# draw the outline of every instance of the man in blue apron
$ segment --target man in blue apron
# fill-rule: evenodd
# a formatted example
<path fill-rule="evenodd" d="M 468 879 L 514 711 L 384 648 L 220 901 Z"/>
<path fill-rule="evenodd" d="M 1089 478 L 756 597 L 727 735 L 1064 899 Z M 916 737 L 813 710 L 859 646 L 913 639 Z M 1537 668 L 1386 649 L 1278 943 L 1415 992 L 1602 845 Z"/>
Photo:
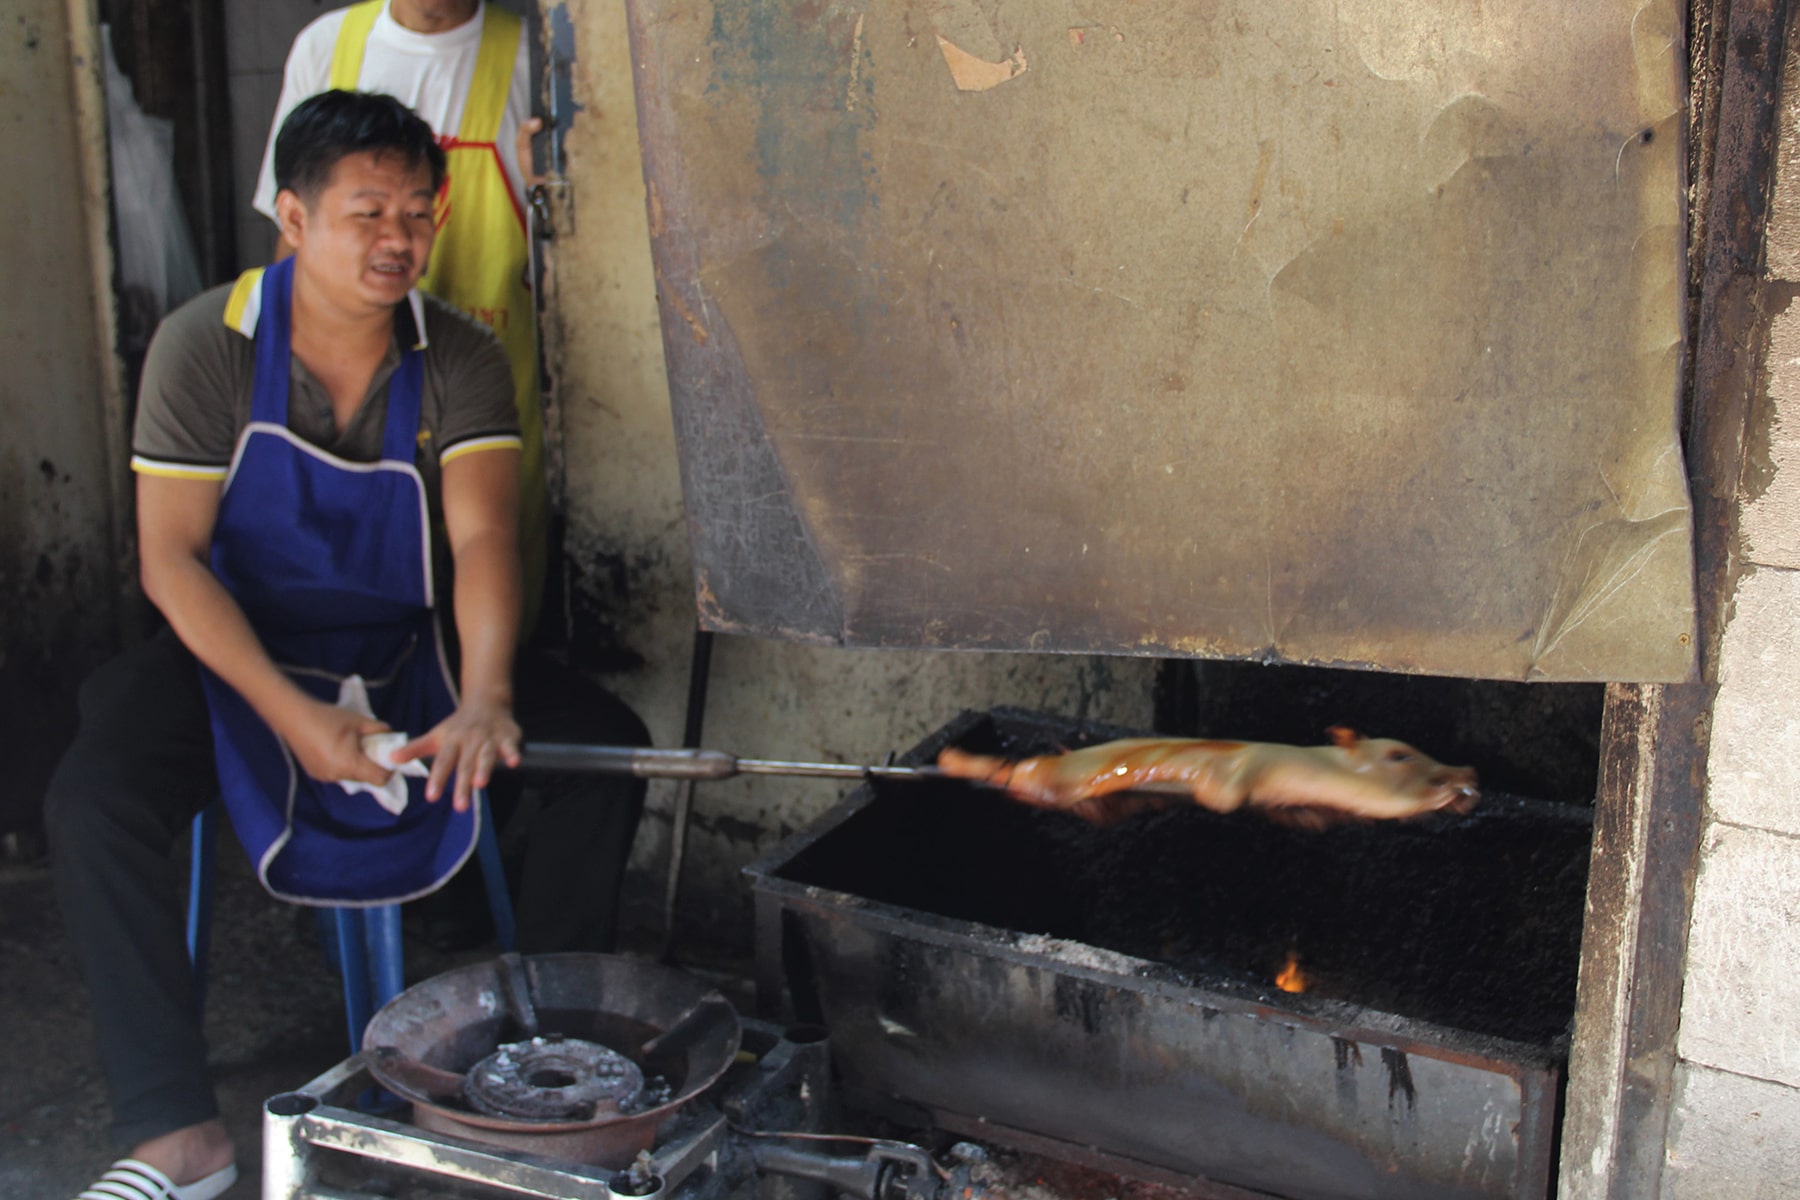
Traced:
<path fill-rule="evenodd" d="M 134 440 L 142 583 L 170 627 L 99 671 L 82 689 L 82 731 L 59 767 L 45 806 L 60 904 L 91 992 L 119 1141 L 133 1148 L 90 1193 L 108 1200 L 211 1200 L 235 1179 L 234 1150 L 217 1115 L 185 952 L 174 846 L 194 814 L 218 794 L 268 890 L 302 904 L 385 904 L 431 892 L 455 872 L 473 848 L 483 789 L 500 765 L 517 765 L 522 720 L 540 738 L 643 744 L 643 725 L 617 700 L 544 662 L 513 662 L 522 606 L 517 511 L 519 439 L 510 365 L 491 332 L 413 287 L 428 264 L 445 158 L 426 123 L 391 97 L 336 91 L 307 100 L 285 122 L 276 147 L 280 219 L 294 256 L 200 297 L 170 316 L 149 349 Z M 642 802 L 642 785 L 609 789 L 550 779 L 543 787 L 543 828 L 529 835 L 518 912 L 522 951 L 608 947 L 618 884 Z M 408 737 L 393 761 L 430 760 L 429 775 L 377 799 L 367 788 L 391 782 L 363 740 L 392 730 Z M 533 870 L 567 875 L 569 855 L 585 862 L 586 900 L 534 901 Z"/>

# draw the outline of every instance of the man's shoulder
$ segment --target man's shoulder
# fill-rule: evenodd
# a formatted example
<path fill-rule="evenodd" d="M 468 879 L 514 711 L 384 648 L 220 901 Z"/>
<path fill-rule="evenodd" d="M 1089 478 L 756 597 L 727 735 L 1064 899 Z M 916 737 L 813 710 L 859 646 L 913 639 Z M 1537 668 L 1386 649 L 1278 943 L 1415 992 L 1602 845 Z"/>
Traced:
<path fill-rule="evenodd" d="M 165 316 L 156 331 L 155 338 L 165 354 L 220 353 L 235 340 L 245 340 L 225 323 L 225 314 L 235 283 L 227 283 L 209 289 L 192 298 Z"/>
<path fill-rule="evenodd" d="M 517 415 L 512 365 L 492 329 L 461 310 L 428 293 L 422 293 L 427 339 L 425 354 L 426 397 L 434 413 L 440 453 L 468 438 L 517 434 Z"/>
<path fill-rule="evenodd" d="M 152 339 L 142 367 L 133 437 L 133 454 L 150 463 L 151 474 L 173 472 L 188 478 L 196 467 L 223 470 L 237 434 L 237 415 L 254 371 L 254 345 L 225 323 L 224 316 L 234 287 L 228 284 L 205 291 L 166 315 Z M 136 470 L 148 469 L 134 459 Z"/>
<path fill-rule="evenodd" d="M 421 291 L 425 314 L 428 355 L 446 362 L 464 362 L 494 353 L 504 358 L 504 351 L 492 329 L 460 308 L 430 293 Z"/>

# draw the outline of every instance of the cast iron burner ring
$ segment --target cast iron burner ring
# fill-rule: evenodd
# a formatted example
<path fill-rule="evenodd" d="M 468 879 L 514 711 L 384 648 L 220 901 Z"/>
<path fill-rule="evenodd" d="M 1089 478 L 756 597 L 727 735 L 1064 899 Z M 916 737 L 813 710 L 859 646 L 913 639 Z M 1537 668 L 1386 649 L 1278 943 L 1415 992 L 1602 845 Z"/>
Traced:
<path fill-rule="evenodd" d="M 537 1120 L 588 1120 L 600 1111 L 619 1110 L 637 1098 L 645 1083 L 641 1069 L 626 1056 L 600 1044 L 553 1034 L 502 1045 L 467 1072 L 465 1093 L 472 1107 L 489 1116 Z"/>

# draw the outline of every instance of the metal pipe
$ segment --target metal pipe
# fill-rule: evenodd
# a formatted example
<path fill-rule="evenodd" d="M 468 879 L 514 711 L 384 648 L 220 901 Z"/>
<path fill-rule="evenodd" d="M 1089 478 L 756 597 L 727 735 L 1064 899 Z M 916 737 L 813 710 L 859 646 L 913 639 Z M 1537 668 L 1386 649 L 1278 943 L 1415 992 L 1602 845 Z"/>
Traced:
<path fill-rule="evenodd" d="M 908 767 L 885 765 L 867 765 L 796 762 L 780 760 L 736 759 L 737 773 L 755 775 L 771 775 L 853 779 L 872 779 L 906 781 L 930 780 L 943 778 L 942 772 L 934 767 Z"/>
<path fill-rule="evenodd" d="M 665 889 L 661 948 L 657 958 L 668 962 L 672 956 L 675 925 L 675 912 L 684 862 L 688 829 L 691 820 L 694 780 L 687 778 L 678 784 L 675 805 L 672 813 L 670 852 Z M 704 713 L 708 691 L 713 634 L 701 628 L 695 632 L 691 658 L 688 697 L 682 744 L 684 748 L 698 748 L 703 732 Z"/>
<path fill-rule="evenodd" d="M 317 1097 L 299 1092 L 277 1094 L 265 1103 L 263 1133 L 262 1200 L 302 1200 L 310 1192 L 311 1174 L 311 1147 L 305 1138 L 301 1123 L 304 1116 L 320 1106 Z"/>
<path fill-rule="evenodd" d="M 379 1009 L 404 990 L 402 928 L 400 905 L 390 904 L 360 909 L 363 918 L 370 973 L 371 994 L 371 1010 Z M 353 1051 L 360 1048 L 362 1033 L 361 1029 L 352 1029 Z"/>
<path fill-rule="evenodd" d="M 484 889 L 495 928 L 497 942 L 502 952 L 513 952 L 516 938 L 516 922 L 507 885 L 496 832 L 496 816 L 485 791 L 481 795 L 479 814 L 480 823 L 477 840 L 477 854 Z"/>
<path fill-rule="evenodd" d="M 363 1033 L 371 1014 L 368 950 L 361 911 L 353 908 L 329 909 L 334 924 L 349 1034 L 351 1052 L 353 1056 L 360 1050 Z"/>
<path fill-rule="evenodd" d="M 943 778 L 937 768 L 809 762 L 741 758 L 719 750 L 642 748 L 583 744 L 529 743 L 523 746 L 521 768 L 531 770 L 612 773 L 641 777 L 702 781 L 724 780 L 741 775 L 770 775 L 857 780 L 919 780 Z"/>
<path fill-rule="evenodd" d="M 615 1172 L 585 1164 L 557 1161 L 532 1153 L 479 1145 L 382 1118 L 331 1107 L 319 1107 L 304 1117 L 303 1136 L 311 1146 L 344 1152 L 363 1158 L 439 1177 L 486 1186 L 545 1200 L 612 1200 L 609 1182 Z"/>
<path fill-rule="evenodd" d="M 883 1164 L 869 1157 L 835 1156 L 777 1141 L 751 1142 L 749 1148 L 753 1160 L 760 1171 L 827 1183 L 834 1190 L 865 1200 L 877 1200 Z"/>
<path fill-rule="evenodd" d="M 222 817 L 222 805 L 216 799 L 195 817 L 191 825 L 190 876 L 190 894 L 186 920 L 186 935 L 197 1011 L 204 1012 L 210 944 L 210 930 L 214 890 L 214 858 L 217 826 Z"/>

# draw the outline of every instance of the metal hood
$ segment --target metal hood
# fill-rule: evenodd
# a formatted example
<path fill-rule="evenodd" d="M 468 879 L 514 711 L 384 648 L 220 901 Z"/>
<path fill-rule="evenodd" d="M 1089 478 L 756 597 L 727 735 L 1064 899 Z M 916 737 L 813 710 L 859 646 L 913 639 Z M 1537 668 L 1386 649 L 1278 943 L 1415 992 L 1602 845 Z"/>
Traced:
<path fill-rule="evenodd" d="M 829 644 L 1255 658 L 1509 679 L 1672 681 L 1693 671 L 1692 523 L 1678 434 L 1683 284 L 1683 11 L 1677 3 L 1399 0 L 901 0 L 629 0 L 648 201 L 701 619 L 708 628 Z"/>

